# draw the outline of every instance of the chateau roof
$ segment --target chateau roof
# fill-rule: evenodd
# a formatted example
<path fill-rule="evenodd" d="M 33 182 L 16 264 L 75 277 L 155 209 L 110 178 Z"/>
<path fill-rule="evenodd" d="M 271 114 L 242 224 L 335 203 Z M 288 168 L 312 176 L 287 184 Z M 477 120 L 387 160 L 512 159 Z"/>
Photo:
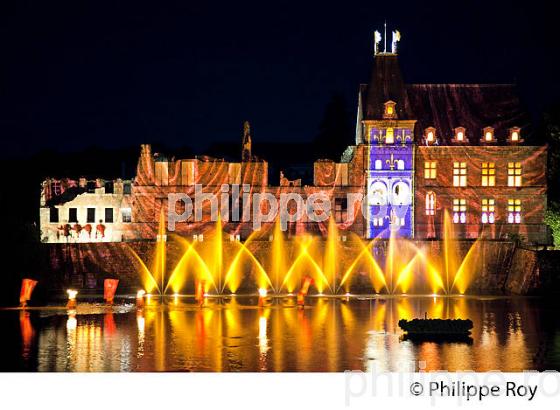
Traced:
<path fill-rule="evenodd" d="M 383 114 L 384 103 L 390 100 L 396 102 L 396 108 L 398 119 L 413 119 L 408 100 L 405 86 L 402 77 L 396 54 L 377 54 L 375 58 L 374 68 L 372 72 L 370 83 L 365 86 L 364 115 L 365 120 L 382 118 Z"/>
<path fill-rule="evenodd" d="M 410 119 L 417 120 L 415 135 L 417 142 L 421 139 L 425 128 L 432 126 L 436 128 L 436 134 L 440 145 L 450 145 L 456 127 L 466 127 L 466 135 L 471 145 L 478 145 L 484 127 L 493 127 L 499 143 L 505 143 L 509 127 L 520 126 L 524 135 L 529 123 L 529 116 L 523 108 L 518 97 L 515 85 L 511 84 L 405 84 L 402 78 L 396 54 L 376 54 L 370 84 L 359 87 L 362 98 L 362 119 L 367 120 L 382 119 L 384 103 L 390 100 L 395 101 L 398 119 Z"/>
<path fill-rule="evenodd" d="M 436 133 L 441 145 L 448 145 L 454 134 L 454 128 L 461 126 L 466 128 L 466 134 L 470 145 L 478 145 L 481 137 L 483 128 L 489 126 L 495 128 L 495 135 L 500 143 L 505 143 L 509 128 L 516 126 L 526 129 L 529 123 L 529 116 L 523 108 L 517 94 L 515 85 L 509 84 L 412 84 L 406 86 L 408 99 L 417 121 L 415 133 L 417 139 L 422 135 L 425 128 L 432 126 L 436 128 Z"/>

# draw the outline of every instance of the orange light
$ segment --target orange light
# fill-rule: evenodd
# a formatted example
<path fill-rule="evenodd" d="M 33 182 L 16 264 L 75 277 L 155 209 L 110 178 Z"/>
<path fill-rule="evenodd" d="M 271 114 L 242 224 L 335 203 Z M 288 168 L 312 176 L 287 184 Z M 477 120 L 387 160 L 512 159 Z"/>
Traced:
<path fill-rule="evenodd" d="M 78 292 L 77 290 L 69 289 L 67 290 L 68 298 L 67 309 L 74 309 L 77 307 L 76 298 Z"/>
<path fill-rule="evenodd" d="M 67 291 L 69 301 L 70 300 L 75 300 L 78 293 L 78 291 L 77 290 L 69 289 Z"/>

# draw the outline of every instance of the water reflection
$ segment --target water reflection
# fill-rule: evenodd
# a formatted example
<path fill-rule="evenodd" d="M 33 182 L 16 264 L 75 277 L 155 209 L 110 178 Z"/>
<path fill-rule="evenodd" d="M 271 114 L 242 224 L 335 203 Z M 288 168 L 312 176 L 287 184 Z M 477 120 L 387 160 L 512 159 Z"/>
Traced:
<path fill-rule="evenodd" d="M 30 318 L 30 314 L 28 311 L 22 310 L 19 314 L 20 327 L 21 331 L 22 347 L 22 352 L 21 354 L 24 361 L 27 362 L 30 358 L 31 351 L 34 334 L 34 330 Z"/>
<path fill-rule="evenodd" d="M 9 332 L 13 322 L 6 319 L 10 313 L 2 312 L 0 326 L 19 339 L 21 359 L 28 364 L 21 370 L 58 371 L 338 371 L 354 369 L 371 370 L 487 370 L 521 371 L 528 369 L 560 369 L 560 348 L 557 336 L 560 326 L 555 307 L 548 309 L 540 299 L 405 297 L 354 299 L 315 298 L 303 309 L 296 308 L 290 300 L 275 299 L 266 307 L 257 307 L 254 299 L 235 297 L 230 299 L 210 299 L 202 309 L 181 298 L 163 306 L 155 299 L 142 309 L 114 307 L 99 311 L 57 310 L 19 312 L 19 331 Z M 415 342 L 405 339 L 397 325 L 398 319 L 424 316 L 446 318 L 471 318 L 474 323 L 471 343 Z M 10 363 L 12 352 L 2 350 L 0 363 Z"/>

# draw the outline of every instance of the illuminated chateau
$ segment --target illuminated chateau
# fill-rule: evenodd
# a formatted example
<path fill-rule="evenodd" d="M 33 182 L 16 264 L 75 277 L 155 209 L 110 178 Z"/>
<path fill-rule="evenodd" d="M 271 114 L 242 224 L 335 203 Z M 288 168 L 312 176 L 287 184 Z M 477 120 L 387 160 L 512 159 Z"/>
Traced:
<path fill-rule="evenodd" d="M 220 204 L 222 227 L 232 240 L 244 240 L 254 231 L 251 222 L 240 222 L 245 204 L 235 201 L 245 193 L 269 193 L 279 198 L 281 193 L 299 193 L 304 199 L 317 192 L 326 193 L 331 199 L 333 217 L 341 233 L 352 232 L 363 238 L 387 238 L 392 231 L 398 236 L 417 239 L 437 239 L 443 236 L 444 217 L 451 220 L 457 237 L 467 239 L 485 238 L 494 239 L 522 238 L 533 243 L 548 243 L 547 231 L 543 222 L 546 205 L 546 147 L 525 145 L 524 137 L 528 131 L 528 118 L 522 109 L 513 85 L 493 84 L 407 84 L 402 80 L 397 54 L 400 33 L 394 31 L 390 50 L 380 50 L 380 35 L 376 33 L 374 65 L 370 82 L 359 87 L 355 143 L 345 150 L 340 161 L 320 160 L 314 163 L 313 185 L 307 186 L 281 175 L 279 187 L 268 184 L 268 163 L 253 156 L 250 126 L 245 124 L 240 161 L 235 163 L 213 158 L 173 159 L 152 152 L 150 145 L 142 145 L 135 178 L 131 181 L 48 179 L 44 181 L 41 200 L 41 229 L 43 242 L 109 242 L 155 240 L 162 208 L 167 213 L 169 193 L 184 193 L 194 197 L 196 184 L 200 184 L 203 193 L 214 193 L 228 200 Z M 216 224 L 210 221 L 211 203 L 205 201 L 202 222 L 193 218 L 176 224 L 176 232 L 196 240 L 204 240 L 204 233 Z M 328 222 L 312 222 L 304 218 L 288 224 L 287 235 L 326 234 Z M 360 206 L 348 200 L 349 193 L 363 194 L 365 205 Z M 275 221 L 267 221 L 261 229 L 265 239 Z M 175 204 L 178 214 L 183 212 L 185 204 L 179 201 Z"/>

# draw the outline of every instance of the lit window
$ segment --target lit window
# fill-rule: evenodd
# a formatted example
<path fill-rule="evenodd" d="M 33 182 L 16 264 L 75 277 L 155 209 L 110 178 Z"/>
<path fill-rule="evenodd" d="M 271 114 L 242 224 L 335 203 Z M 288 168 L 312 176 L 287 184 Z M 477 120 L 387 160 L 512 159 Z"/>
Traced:
<path fill-rule="evenodd" d="M 463 127 L 457 127 L 453 130 L 455 131 L 455 135 L 454 139 L 456 143 L 457 142 L 462 143 L 466 141 L 466 137 L 465 132 L 466 134 L 466 129 Z"/>
<path fill-rule="evenodd" d="M 489 162 L 483 162 L 482 165 L 482 169 L 481 171 L 482 175 L 482 179 L 481 183 L 483 187 L 491 186 L 495 186 L 495 163 Z"/>
<path fill-rule="evenodd" d="M 521 200 L 519 199 L 508 199 L 508 223 L 514 224 L 512 223 L 519 224 L 521 221 Z"/>
<path fill-rule="evenodd" d="M 484 142 L 489 143 L 494 141 L 494 129 L 491 127 L 486 127 L 483 129 L 483 133 L 482 142 Z"/>
<path fill-rule="evenodd" d="M 514 127 L 509 129 L 509 142 L 513 143 L 517 143 L 522 142 L 520 133 L 521 131 L 522 130 L 518 127 Z"/>
<path fill-rule="evenodd" d="M 453 222 L 455 223 L 459 223 L 463 224 L 466 223 L 466 199 L 453 199 Z"/>
<path fill-rule="evenodd" d="M 453 165 L 453 186 L 464 187 L 467 185 L 467 167 L 466 162 L 454 162 Z"/>
<path fill-rule="evenodd" d="M 369 186 L 368 191 L 368 200 L 371 205 L 387 205 L 387 187 L 384 182 L 376 181 Z"/>
<path fill-rule="evenodd" d="M 426 161 L 425 164 L 425 179 L 435 179 L 437 174 L 436 161 Z"/>
<path fill-rule="evenodd" d="M 435 215 L 436 196 L 435 193 L 430 191 L 426 195 L 426 215 L 431 216 Z"/>
<path fill-rule="evenodd" d="M 377 170 L 381 170 L 382 168 L 382 161 L 378 159 L 379 160 L 375 160 L 375 169 Z"/>
<path fill-rule="evenodd" d="M 384 118 L 389 119 L 396 118 L 396 112 L 395 108 L 396 104 L 394 101 L 387 101 L 384 105 Z"/>
<path fill-rule="evenodd" d="M 522 183 L 522 172 L 521 163 L 519 162 L 509 162 L 508 165 L 508 186 L 513 187 L 520 187 Z"/>
<path fill-rule="evenodd" d="M 493 199 L 482 199 L 482 223 L 485 224 L 493 224 L 495 221 L 495 200 Z"/>
<path fill-rule="evenodd" d="M 430 145 L 435 143 L 436 141 L 436 129 L 433 127 L 429 127 L 424 130 L 424 138 L 427 145 Z"/>
<path fill-rule="evenodd" d="M 400 170 L 404 170 L 404 160 L 398 160 L 397 163 L 397 169 Z"/>
<path fill-rule="evenodd" d="M 123 223 L 130 223 L 131 221 L 131 208 L 121 208 L 121 212 L 122 220 Z"/>
<path fill-rule="evenodd" d="M 385 140 L 386 144 L 393 144 L 394 142 L 394 132 L 393 128 L 387 128 L 386 132 L 386 136 Z"/>

